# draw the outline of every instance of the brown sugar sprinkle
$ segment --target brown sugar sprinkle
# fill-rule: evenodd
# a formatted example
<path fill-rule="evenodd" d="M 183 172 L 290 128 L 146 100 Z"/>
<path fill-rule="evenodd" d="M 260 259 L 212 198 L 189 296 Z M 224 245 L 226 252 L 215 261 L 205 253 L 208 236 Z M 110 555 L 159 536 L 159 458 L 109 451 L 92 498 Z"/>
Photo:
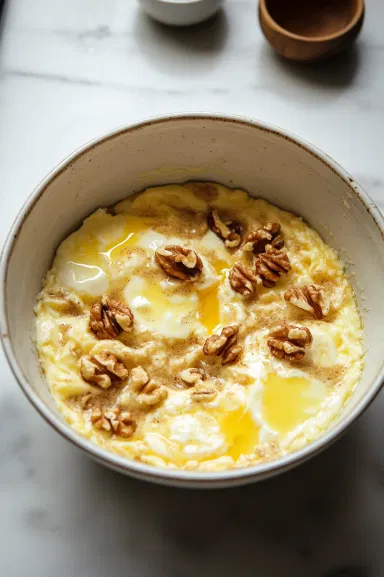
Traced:
<path fill-rule="evenodd" d="M 167 344 L 168 349 L 173 357 L 179 357 L 183 358 L 190 351 L 192 347 L 198 348 L 201 344 L 202 338 L 194 334 L 184 340 L 175 340 Z"/>
<path fill-rule="evenodd" d="M 304 359 L 301 364 L 301 369 L 306 371 L 308 375 L 331 386 L 336 386 L 340 380 L 346 372 L 346 367 L 340 364 L 327 367 L 322 367 L 315 364 L 312 360 L 308 360 Z"/>
<path fill-rule="evenodd" d="M 185 187 L 193 191 L 197 197 L 201 198 L 207 201 L 211 201 L 216 199 L 218 195 L 217 187 L 213 183 L 207 182 L 189 181 L 184 184 Z"/>
<path fill-rule="evenodd" d="M 84 303 L 75 295 L 70 293 L 64 289 L 57 286 L 55 286 L 48 290 L 44 300 L 47 304 L 51 304 L 53 305 L 64 314 L 67 316 L 77 316 L 85 314 Z"/>
<path fill-rule="evenodd" d="M 166 220 L 161 219 L 154 227 L 156 231 L 167 236 L 178 237 L 182 239 L 193 239 L 202 238 L 208 229 L 208 225 L 205 212 L 197 212 L 191 209 L 185 208 L 172 207 L 173 213 L 169 215 Z"/>

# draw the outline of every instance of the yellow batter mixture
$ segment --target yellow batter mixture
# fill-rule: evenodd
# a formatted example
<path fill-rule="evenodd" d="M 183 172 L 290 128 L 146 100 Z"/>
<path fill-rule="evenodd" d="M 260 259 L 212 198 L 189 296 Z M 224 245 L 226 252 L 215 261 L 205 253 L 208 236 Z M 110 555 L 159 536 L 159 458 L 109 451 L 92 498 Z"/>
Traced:
<path fill-rule="evenodd" d="M 362 326 L 353 293 L 336 253 L 301 219 L 262 200 L 252 198 L 241 190 L 230 190 L 216 183 L 191 183 L 150 188 L 116 205 L 113 209 L 99 209 L 60 245 L 36 305 L 37 347 L 41 365 L 54 398 L 68 423 L 79 433 L 108 450 L 133 459 L 164 467 L 204 470 L 217 470 L 247 466 L 299 449 L 320 435 L 331 423 L 353 391 L 361 375 L 363 363 Z"/>

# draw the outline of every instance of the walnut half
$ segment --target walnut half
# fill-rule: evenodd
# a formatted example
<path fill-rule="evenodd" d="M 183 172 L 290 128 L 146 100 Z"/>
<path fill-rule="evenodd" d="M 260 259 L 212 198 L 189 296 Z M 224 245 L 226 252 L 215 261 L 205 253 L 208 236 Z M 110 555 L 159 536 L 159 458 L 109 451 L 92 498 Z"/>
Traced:
<path fill-rule="evenodd" d="M 124 364 L 118 360 L 116 356 L 103 351 L 103 352 L 92 356 L 90 355 L 85 355 L 81 357 L 80 364 L 80 372 L 82 377 L 86 382 L 97 385 L 104 389 L 108 389 L 115 382 L 121 381 L 128 378 L 128 371 Z"/>
<path fill-rule="evenodd" d="M 213 335 L 206 339 L 203 349 L 204 354 L 208 356 L 216 356 L 221 357 L 221 361 L 222 365 L 230 364 L 238 359 L 242 351 L 242 347 L 237 344 L 239 328 L 235 325 L 230 325 L 224 327 L 219 335 Z"/>
<path fill-rule="evenodd" d="M 156 250 L 155 257 L 157 262 L 162 269 L 170 276 L 186 281 L 194 281 L 200 276 L 203 266 L 201 259 L 192 249 L 176 245 L 167 245 Z"/>
<path fill-rule="evenodd" d="M 184 370 L 180 374 L 181 380 L 189 386 L 193 386 L 204 381 L 206 377 L 204 369 L 194 368 L 189 368 Z"/>
<path fill-rule="evenodd" d="M 210 402 L 217 396 L 217 392 L 215 388 L 208 382 L 206 382 L 206 375 L 204 369 L 194 368 L 188 368 L 181 372 L 180 375 L 181 378 L 188 386 L 193 387 L 191 397 L 192 401 L 197 402 Z"/>
<path fill-rule="evenodd" d="M 132 370 L 130 375 L 129 384 L 130 389 L 135 393 L 137 403 L 141 406 L 149 407 L 158 404 L 167 398 L 168 392 L 165 386 L 156 383 L 150 380 L 148 375 L 144 369 L 140 366 L 133 369 Z"/>
<path fill-rule="evenodd" d="M 305 354 L 305 349 L 311 345 L 313 340 L 312 335 L 308 328 L 286 324 L 277 327 L 270 332 L 267 342 L 273 356 L 279 359 L 283 359 L 291 361 L 297 361 L 303 358 Z"/>
<path fill-rule="evenodd" d="M 122 411 L 118 408 L 101 410 L 100 408 L 95 408 L 91 414 L 91 421 L 94 426 L 99 429 L 107 432 L 114 433 L 122 437 L 127 438 L 133 435 L 136 429 L 136 422 L 128 411 Z"/>
<path fill-rule="evenodd" d="M 271 245 L 266 245 L 266 252 L 257 255 L 255 264 L 257 276 L 264 286 L 270 288 L 274 286 L 281 276 L 287 275 L 291 268 L 290 262 L 287 254 L 275 248 Z"/>
<path fill-rule="evenodd" d="M 208 217 L 208 223 L 210 227 L 217 236 L 224 241 L 225 246 L 229 248 L 235 248 L 239 246 L 241 242 L 241 225 L 235 221 L 226 219 L 225 220 L 220 217 L 217 210 L 212 210 Z"/>
<path fill-rule="evenodd" d="M 242 249 L 246 251 L 252 251 L 256 254 L 264 252 L 268 244 L 271 244 L 274 248 L 279 249 L 283 248 L 284 244 L 284 240 L 281 234 L 281 227 L 279 223 L 270 222 L 263 227 L 249 233 L 245 239 Z"/>
<path fill-rule="evenodd" d="M 243 295 L 244 296 L 248 296 L 254 293 L 254 288 L 253 283 L 257 283 L 258 279 L 255 273 L 251 269 L 247 267 L 241 262 L 237 262 L 230 271 L 229 276 L 229 282 L 233 290 Z"/>
<path fill-rule="evenodd" d="M 330 307 L 330 301 L 323 287 L 316 285 L 308 285 L 301 288 L 295 287 L 290 289 L 285 292 L 284 297 L 287 302 L 312 314 L 317 319 L 322 319 L 329 313 Z"/>
<path fill-rule="evenodd" d="M 121 331 L 128 332 L 132 331 L 134 322 L 134 317 L 129 307 L 123 303 L 110 298 L 106 295 L 103 295 L 100 301 L 94 303 L 90 310 L 90 320 L 89 325 L 92 332 L 100 339 L 112 339 L 117 337 Z"/>

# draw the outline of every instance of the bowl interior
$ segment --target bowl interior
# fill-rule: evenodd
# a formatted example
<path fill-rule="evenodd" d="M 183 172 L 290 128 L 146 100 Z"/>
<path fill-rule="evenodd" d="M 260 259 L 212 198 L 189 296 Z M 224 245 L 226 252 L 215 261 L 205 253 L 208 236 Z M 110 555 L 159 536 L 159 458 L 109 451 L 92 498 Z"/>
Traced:
<path fill-rule="evenodd" d="M 34 304 L 44 276 L 51 263 L 57 246 L 68 234 L 79 226 L 84 218 L 100 206 L 107 206 L 150 185 L 180 182 L 191 179 L 218 181 L 230 187 L 244 187 L 252 196 L 262 197 L 283 208 L 299 214 L 320 233 L 326 242 L 339 251 L 355 290 L 365 326 L 366 363 L 362 379 L 350 401 L 334 426 L 360 410 L 360 403 L 378 388 L 377 379 L 381 376 L 384 348 L 380 324 L 384 317 L 384 302 L 380 288 L 384 283 L 384 245 L 381 231 L 375 220 L 381 220 L 372 203 L 370 210 L 363 202 L 354 182 L 336 172 L 330 159 L 324 155 L 320 159 L 313 151 L 292 138 L 258 123 L 253 124 L 240 119 L 180 116 L 169 119 L 160 119 L 116 132 L 77 153 L 52 173 L 40 187 L 20 216 L 23 225 L 13 232 L 18 236 L 8 239 L 9 260 L 3 259 L 3 266 L 6 270 L 4 297 L 6 350 L 9 356 L 14 355 L 13 368 L 29 394 L 52 415 L 61 420 L 39 369 L 34 346 Z M 263 469 L 253 471 L 255 477 L 267 476 L 272 469 L 269 465 Z M 292 465 L 301 455 L 291 456 Z M 333 436 L 329 430 L 325 440 Z M 223 480 L 229 474 L 221 473 Z"/>
<path fill-rule="evenodd" d="M 316 39 L 335 36 L 344 32 L 355 19 L 359 13 L 361 8 L 361 0 L 313 0 L 309 3 L 305 0 L 292 0 L 288 3 L 283 0 L 265 0 L 265 6 L 271 17 L 280 27 L 291 33 L 301 37 L 315 40 Z"/>

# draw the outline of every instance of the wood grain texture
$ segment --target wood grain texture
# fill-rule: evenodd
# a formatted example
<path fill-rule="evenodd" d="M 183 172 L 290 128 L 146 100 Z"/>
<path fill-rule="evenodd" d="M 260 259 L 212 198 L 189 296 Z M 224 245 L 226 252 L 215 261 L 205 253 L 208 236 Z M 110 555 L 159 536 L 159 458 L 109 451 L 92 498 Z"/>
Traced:
<path fill-rule="evenodd" d="M 288 59 L 305 62 L 315 61 L 331 57 L 351 45 L 360 32 L 364 18 L 364 0 L 315 1 L 310 5 L 302 0 L 296 0 L 288 4 L 282 0 L 260 0 L 259 7 L 259 19 L 262 30 L 269 43 L 277 53 Z"/>

